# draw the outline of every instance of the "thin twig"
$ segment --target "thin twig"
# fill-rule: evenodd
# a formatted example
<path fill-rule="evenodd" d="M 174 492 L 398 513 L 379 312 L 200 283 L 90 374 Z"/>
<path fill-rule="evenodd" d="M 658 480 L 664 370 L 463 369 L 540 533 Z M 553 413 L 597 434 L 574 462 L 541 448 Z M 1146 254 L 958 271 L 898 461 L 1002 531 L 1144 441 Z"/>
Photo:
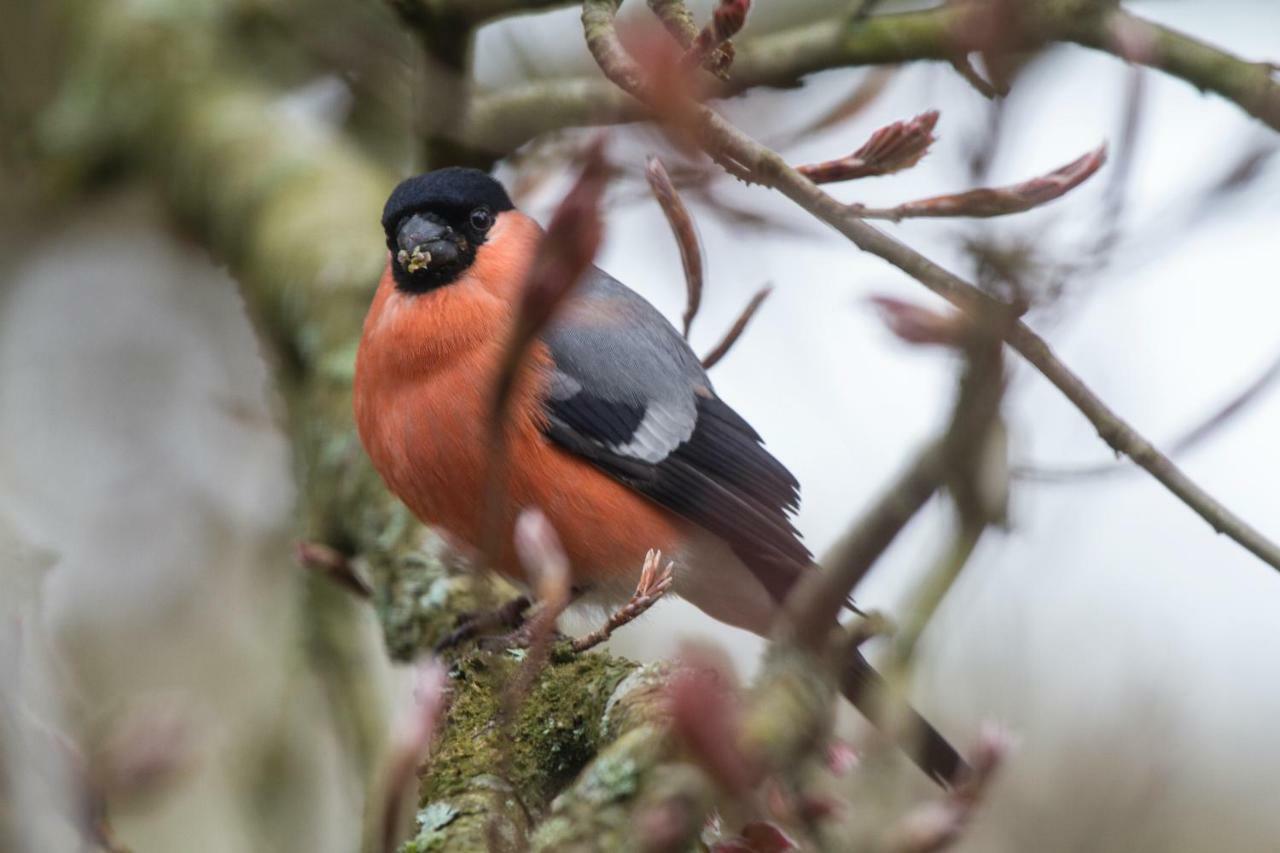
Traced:
<path fill-rule="evenodd" d="M 1008 94 L 1008 86 L 998 85 L 983 78 L 973 65 L 967 54 L 959 53 L 950 57 L 950 63 L 957 73 L 977 92 L 988 100 L 994 100 Z"/>
<path fill-rule="evenodd" d="M 646 160 L 645 175 L 653 194 L 660 206 L 676 240 L 680 254 L 686 283 L 686 305 L 682 320 L 683 337 L 688 340 L 692 321 L 696 316 L 700 306 L 703 284 L 703 253 L 695 224 L 687 208 L 684 204 L 661 160 L 651 155 Z"/>
<path fill-rule="evenodd" d="M 650 550 L 646 556 L 636 589 L 626 604 L 610 614 L 603 626 L 573 641 L 570 648 L 576 653 L 581 653 L 603 643 L 619 628 L 639 617 L 657 602 L 670 588 L 673 582 L 674 563 L 668 562 L 663 567 L 661 551 Z"/>
<path fill-rule="evenodd" d="M 771 147 L 781 150 L 802 139 L 807 139 L 816 133 L 841 124 L 861 113 L 883 93 L 898 71 L 896 66 L 870 67 L 860 78 L 852 90 L 842 99 L 815 119 L 778 135 L 769 140 Z"/>
<path fill-rule="evenodd" d="M 754 294 L 720 342 L 713 347 L 701 360 L 703 368 L 709 370 L 726 356 L 742 335 L 750 322 L 767 297 L 771 294 L 773 289 L 771 285 L 766 285 Z"/>
<path fill-rule="evenodd" d="M 692 68 L 700 66 L 706 67 L 722 78 L 726 77 L 734 56 L 734 46 L 729 40 L 743 28 L 751 0 L 719 0 L 711 20 L 697 33 L 681 62 L 687 67 Z"/>
<path fill-rule="evenodd" d="M 1187 452 L 1202 442 L 1240 413 L 1246 409 L 1280 379 L 1280 355 L 1253 380 L 1225 403 L 1193 426 L 1184 431 L 1181 436 L 1170 443 L 1169 456 L 1176 456 Z M 1048 468 L 1036 466 L 1025 466 L 1015 469 L 1014 475 L 1020 478 L 1049 482 L 1059 482 L 1072 481 L 1133 471 L 1134 467 L 1122 462 L 1109 462 L 1096 465 L 1071 468 Z"/>
<path fill-rule="evenodd" d="M 697 118 L 700 144 L 724 169 L 774 188 L 863 248 L 884 259 L 962 309 L 980 316 L 993 312 L 1006 314 L 1009 310 L 966 281 L 864 221 L 786 164 L 782 157 L 758 143 L 706 107 L 693 106 L 693 114 Z M 1206 492 L 1136 430 L 1110 409 L 1081 379 L 1054 355 L 1047 342 L 1023 323 L 1010 324 L 1004 340 L 1032 364 L 1095 426 L 1103 440 L 1117 452 L 1128 455 L 1218 531 L 1230 537 L 1269 565 L 1280 570 L 1280 547 Z M 643 101 L 647 94 L 644 78 L 619 41 L 612 21 L 617 8 L 616 0 L 584 0 L 583 21 L 587 44 L 607 78 Z"/>
<path fill-rule="evenodd" d="M 306 541 L 295 542 L 294 551 L 295 560 L 303 567 L 325 576 L 359 596 L 366 599 L 372 597 L 373 589 L 369 581 L 350 558 L 333 547 L 318 542 Z"/>
<path fill-rule="evenodd" d="M 1103 23 L 1070 22 L 1062 37 L 1086 46 L 1109 52 L 1121 58 L 1151 67 L 1187 81 L 1203 91 L 1211 91 L 1235 103 L 1243 110 L 1280 132 L 1280 83 L 1273 64 L 1262 62 L 1249 62 L 1184 33 L 1118 9 L 1101 18 Z M 1140 50 L 1134 50 L 1134 44 L 1142 46 Z"/>

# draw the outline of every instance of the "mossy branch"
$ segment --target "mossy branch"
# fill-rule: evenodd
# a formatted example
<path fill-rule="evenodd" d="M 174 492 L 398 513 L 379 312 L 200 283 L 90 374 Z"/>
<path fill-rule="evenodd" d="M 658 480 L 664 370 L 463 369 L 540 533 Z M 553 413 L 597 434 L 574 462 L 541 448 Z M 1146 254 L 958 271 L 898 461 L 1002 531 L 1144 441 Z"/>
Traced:
<path fill-rule="evenodd" d="M 223 54 L 217 18 L 195 27 L 177 3 L 86 2 L 74 19 L 82 49 L 60 104 L 50 115 L 44 142 L 54 168 L 87 175 L 96 161 L 122 162 L 157 188 L 180 219 L 236 274 L 258 327 L 277 355 L 301 484 L 301 535 L 337 546 L 372 578 L 389 652 L 402 660 L 420 654 L 454 627 L 458 616 L 497 594 L 461 568 L 386 490 L 360 448 L 351 417 L 350 386 L 362 319 L 386 258 L 378 213 L 394 179 L 332 129 L 281 108 L 280 94 L 238 73 Z M 512 778 L 495 782 L 483 759 L 498 747 L 489 720 L 514 662 L 501 654 L 479 653 L 461 663 L 453 680 L 455 698 L 444 735 L 420 787 L 429 837 L 449 850 L 486 849 L 489 832 L 514 840 L 524 836 L 538 812 L 594 753 L 602 736 L 606 701 L 635 664 L 598 653 L 554 662 L 535 685 L 514 732 Z M 323 667 L 367 766 L 386 737 L 373 684 L 350 654 L 364 601 L 317 575 L 308 577 L 309 648 Z"/>

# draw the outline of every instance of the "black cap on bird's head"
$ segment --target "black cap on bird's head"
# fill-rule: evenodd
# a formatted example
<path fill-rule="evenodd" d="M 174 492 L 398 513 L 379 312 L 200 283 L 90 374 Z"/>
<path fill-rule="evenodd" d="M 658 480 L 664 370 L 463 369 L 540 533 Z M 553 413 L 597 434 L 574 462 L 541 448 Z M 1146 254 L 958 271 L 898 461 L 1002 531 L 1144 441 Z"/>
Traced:
<path fill-rule="evenodd" d="M 448 167 L 407 179 L 397 186 L 386 203 L 381 221 L 392 256 L 392 270 L 398 289 L 414 293 L 424 292 L 454 282 L 474 260 L 477 247 L 485 241 L 497 215 L 514 207 L 502 185 L 483 171 L 468 168 Z"/>

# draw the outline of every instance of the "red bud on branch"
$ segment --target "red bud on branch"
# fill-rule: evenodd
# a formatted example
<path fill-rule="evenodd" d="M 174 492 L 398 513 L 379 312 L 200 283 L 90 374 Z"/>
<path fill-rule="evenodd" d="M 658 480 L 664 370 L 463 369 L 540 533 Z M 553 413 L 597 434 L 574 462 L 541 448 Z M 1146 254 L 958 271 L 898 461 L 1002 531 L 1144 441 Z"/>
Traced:
<path fill-rule="evenodd" d="M 923 158 L 936 138 L 933 131 L 939 118 L 937 110 L 923 113 L 907 121 L 897 121 L 876 131 L 863 146 L 847 157 L 815 164 L 799 166 L 797 170 L 815 183 L 822 184 L 893 173 L 913 166 Z"/>
<path fill-rule="evenodd" d="M 385 786 L 381 830 L 382 849 L 388 853 L 396 848 L 411 797 L 416 798 L 417 768 L 427 754 L 443 714 L 447 696 L 448 670 L 433 658 L 420 663 L 415 667 L 414 680 L 413 707 L 408 718 L 399 726 L 391 752 Z"/>
<path fill-rule="evenodd" d="M 568 605 L 571 596 L 570 563 L 555 529 L 542 511 L 534 506 L 522 510 L 514 525 L 514 544 L 518 558 L 530 581 L 541 607 L 558 615 Z"/>
<path fill-rule="evenodd" d="M 744 826 L 740 835 L 714 844 L 711 848 L 711 853 L 782 853 L 800 849 L 799 845 L 774 823 L 762 821 L 754 821 Z"/>
<path fill-rule="evenodd" d="M 869 299 L 879 310 L 883 320 L 893 334 L 905 342 L 918 345 L 932 345 L 956 347 L 962 347 L 971 335 L 969 320 L 957 311 L 949 310 L 945 313 L 922 307 L 916 304 L 885 296 L 874 296 Z"/>
<path fill-rule="evenodd" d="M 985 727 L 974 751 L 971 775 L 943 798 L 926 804 L 909 812 L 888 833 L 882 848 L 897 853 L 933 853 L 951 846 L 969 824 L 977 808 L 984 800 L 996 773 L 1004 761 L 1012 745 L 1007 734 L 993 727 Z"/>
<path fill-rule="evenodd" d="M 851 210 L 859 216 L 896 221 L 906 218 L 925 217 L 973 217 L 986 218 L 1023 212 L 1056 199 L 1078 186 L 1095 173 L 1106 160 L 1107 152 L 1105 144 L 1051 173 L 1016 184 L 998 188 L 980 188 L 957 194 L 938 196 L 905 203 L 891 208 L 868 208 L 859 204 L 851 205 Z"/>
<path fill-rule="evenodd" d="M 734 49 L 729 40 L 744 27 L 751 0 L 720 0 L 712 15 L 712 19 L 697 35 L 683 58 L 682 63 L 686 68 L 702 66 L 718 76 L 725 77 L 734 57 Z"/>
<path fill-rule="evenodd" d="M 745 799 L 760 780 L 759 768 L 741 748 L 741 706 L 735 682 L 723 656 L 708 648 L 693 646 L 681 651 L 682 666 L 673 677 L 668 688 L 673 730 L 696 760 L 728 794 Z"/>

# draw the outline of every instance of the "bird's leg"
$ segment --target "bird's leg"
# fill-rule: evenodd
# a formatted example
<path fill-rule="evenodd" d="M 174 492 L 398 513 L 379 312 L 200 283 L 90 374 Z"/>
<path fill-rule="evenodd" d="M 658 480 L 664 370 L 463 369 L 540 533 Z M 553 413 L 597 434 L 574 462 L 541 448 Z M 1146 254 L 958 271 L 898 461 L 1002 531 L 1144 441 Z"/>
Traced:
<path fill-rule="evenodd" d="M 517 631 L 524 625 L 526 614 L 532 603 L 526 595 L 520 595 L 491 610 L 474 612 L 461 615 L 454 630 L 435 645 L 434 650 L 437 655 L 456 647 L 491 629 L 504 628 Z"/>

